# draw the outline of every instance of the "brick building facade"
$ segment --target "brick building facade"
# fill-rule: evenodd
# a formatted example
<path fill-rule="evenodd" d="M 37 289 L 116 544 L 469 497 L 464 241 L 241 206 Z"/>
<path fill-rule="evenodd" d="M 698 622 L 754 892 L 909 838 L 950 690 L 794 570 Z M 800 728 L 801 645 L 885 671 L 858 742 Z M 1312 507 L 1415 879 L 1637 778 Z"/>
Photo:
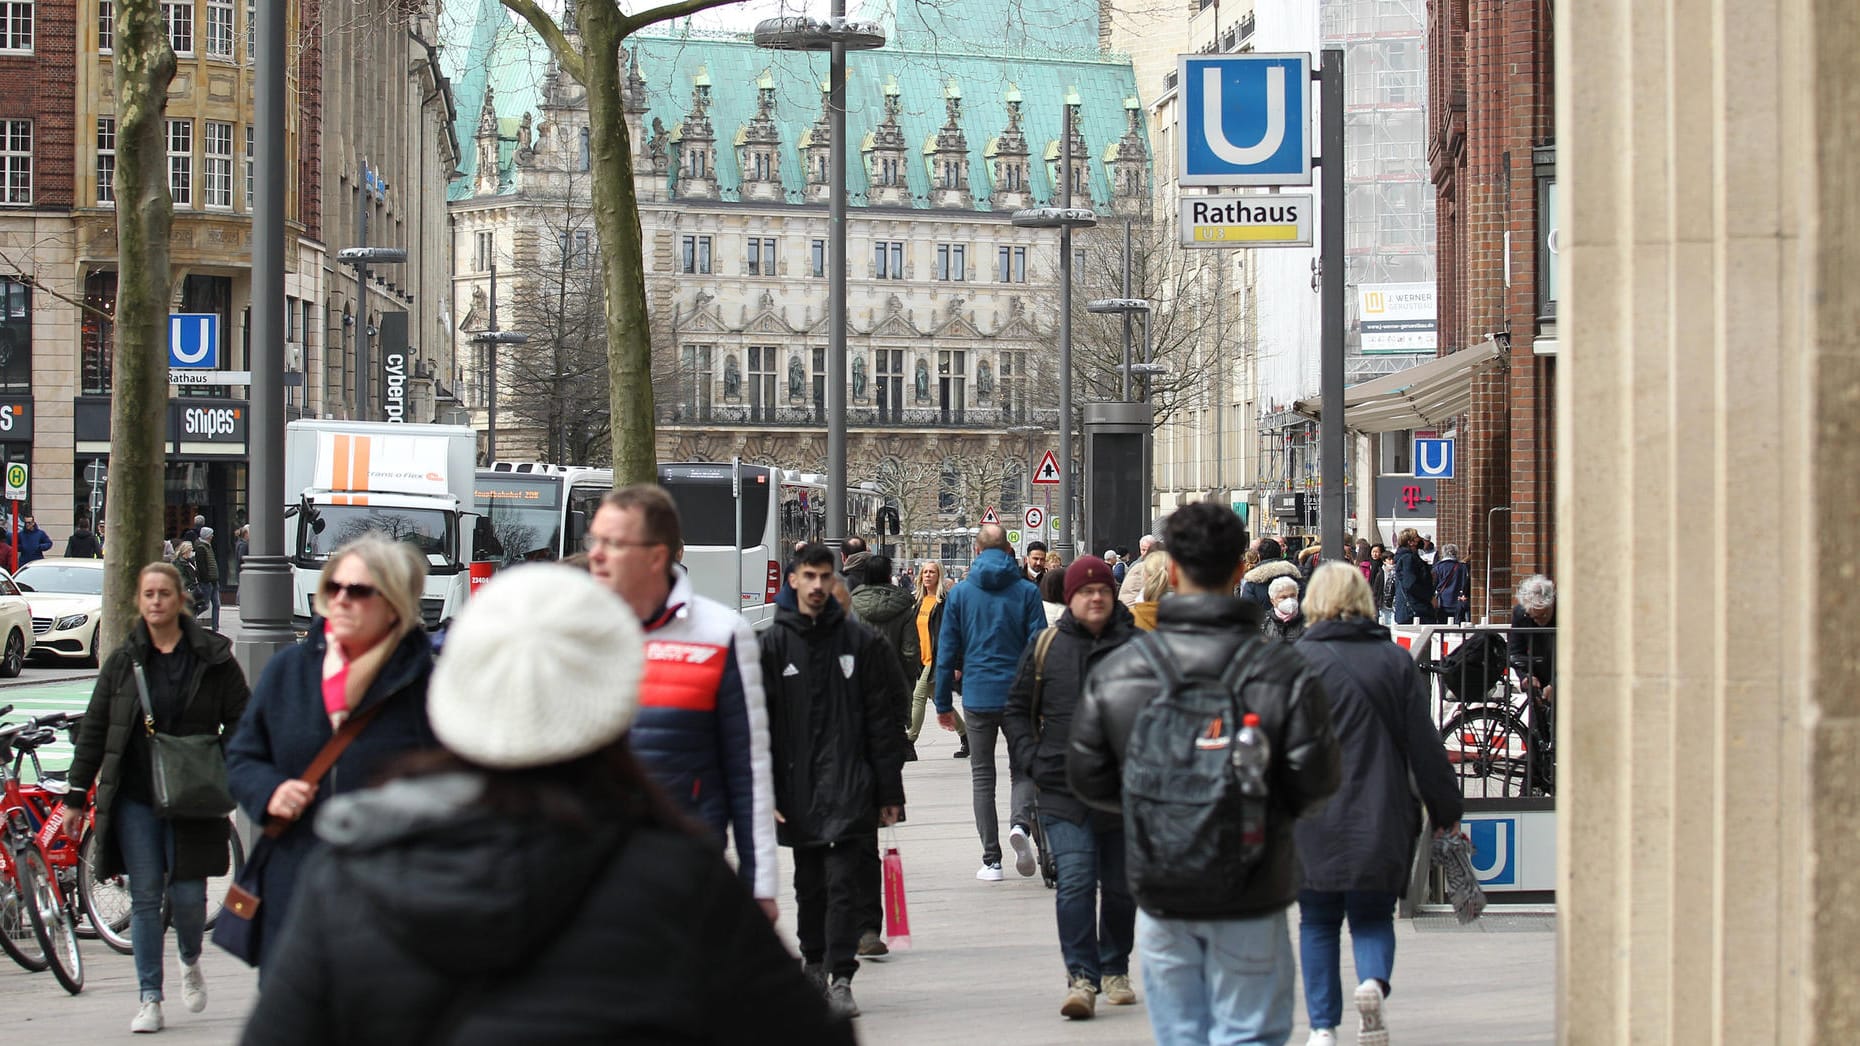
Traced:
<path fill-rule="evenodd" d="M 1473 379 L 1472 403 L 1458 430 L 1460 476 L 1442 483 L 1438 541 L 1458 543 L 1475 576 L 1475 617 L 1506 615 L 1514 578 L 1552 571 L 1554 541 L 1555 285 L 1549 259 L 1555 248 L 1553 23 L 1550 5 L 1483 0 L 1430 0 L 1428 7 L 1428 159 L 1436 192 L 1439 319 L 1442 351 L 1453 352 L 1493 338 L 1502 345 L 1501 366 L 1480 371 Z"/>

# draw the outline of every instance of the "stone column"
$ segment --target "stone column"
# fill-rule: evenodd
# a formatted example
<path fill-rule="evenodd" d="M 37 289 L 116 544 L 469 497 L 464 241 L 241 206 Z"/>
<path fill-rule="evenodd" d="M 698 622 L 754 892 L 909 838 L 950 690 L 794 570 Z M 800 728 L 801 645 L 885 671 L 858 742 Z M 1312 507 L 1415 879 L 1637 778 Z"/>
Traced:
<path fill-rule="evenodd" d="M 1563 0 L 1556 12 L 1564 331 L 1557 392 L 1560 856 L 1559 1038 L 1563 1043 L 1848 1043 L 1860 1031 L 1860 684 L 1860 580 L 1849 526 L 1860 499 L 1860 119 L 1860 10 L 1849 0 Z"/>

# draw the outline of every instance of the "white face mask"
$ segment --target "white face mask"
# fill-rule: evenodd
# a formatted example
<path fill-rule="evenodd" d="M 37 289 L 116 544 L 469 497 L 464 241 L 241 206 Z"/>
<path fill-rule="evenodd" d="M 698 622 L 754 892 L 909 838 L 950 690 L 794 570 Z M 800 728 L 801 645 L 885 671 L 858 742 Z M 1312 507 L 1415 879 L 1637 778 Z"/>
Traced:
<path fill-rule="evenodd" d="M 1281 620 L 1289 620 L 1297 615 L 1299 611 L 1299 603 L 1297 599 L 1289 597 L 1277 603 L 1275 608 Z"/>

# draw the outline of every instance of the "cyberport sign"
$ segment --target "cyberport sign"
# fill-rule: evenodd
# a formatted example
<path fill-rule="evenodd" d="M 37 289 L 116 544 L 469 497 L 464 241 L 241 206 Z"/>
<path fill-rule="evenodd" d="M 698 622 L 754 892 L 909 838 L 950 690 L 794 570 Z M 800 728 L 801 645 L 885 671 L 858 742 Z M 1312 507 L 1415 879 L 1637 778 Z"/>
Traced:
<path fill-rule="evenodd" d="M 1309 193 L 1193 197 L 1180 199 L 1179 214 L 1180 245 L 1186 248 L 1307 247 L 1313 244 L 1314 197 Z"/>

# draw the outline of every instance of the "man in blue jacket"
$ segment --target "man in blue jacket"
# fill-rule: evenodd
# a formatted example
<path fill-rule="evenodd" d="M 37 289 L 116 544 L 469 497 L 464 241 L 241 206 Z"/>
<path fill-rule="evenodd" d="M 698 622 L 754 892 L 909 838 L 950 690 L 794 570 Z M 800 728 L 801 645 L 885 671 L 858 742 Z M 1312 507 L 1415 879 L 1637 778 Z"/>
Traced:
<path fill-rule="evenodd" d="M 48 533 L 37 527 L 35 517 L 28 515 L 22 519 L 18 537 L 19 543 L 18 564 L 22 567 L 43 557 L 52 550 L 53 542 Z"/>
<path fill-rule="evenodd" d="M 983 848 L 982 866 L 975 877 L 984 881 L 1000 881 L 1003 877 L 995 793 L 996 787 L 995 748 L 1009 691 L 1026 645 L 1047 625 L 1037 587 L 1020 571 L 1002 526 L 991 524 L 979 528 L 975 559 L 965 581 L 952 588 L 946 600 L 937 644 L 935 704 L 940 725 L 954 731 L 953 699 L 959 676 L 970 754 L 974 817 Z M 1010 766 L 1010 842 L 1017 855 L 1017 870 L 1023 876 L 1033 876 L 1036 866 L 1030 834 L 1035 789 L 1032 781 Z"/>

